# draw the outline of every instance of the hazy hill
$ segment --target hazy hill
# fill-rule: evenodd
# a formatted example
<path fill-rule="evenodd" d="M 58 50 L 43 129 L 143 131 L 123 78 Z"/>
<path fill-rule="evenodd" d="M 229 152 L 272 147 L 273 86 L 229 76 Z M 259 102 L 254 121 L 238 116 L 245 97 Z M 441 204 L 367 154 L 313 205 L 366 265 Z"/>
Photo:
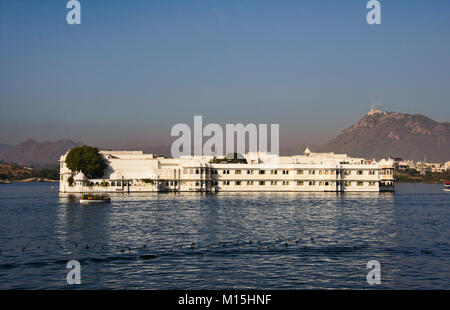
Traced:
<path fill-rule="evenodd" d="M 57 166 L 59 157 L 70 149 L 82 145 L 82 143 L 76 142 L 69 140 L 48 141 L 44 142 L 37 142 L 32 139 L 27 139 L 27 140 L 11 148 L 1 156 L 1 160 L 8 163 L 13 163 L 26 166 L 39 167 L 44 167 Z"/>
<path fill-rule="evenodd" d="M 450 122 L 445 122 L 441 123 L 419 114 L 414 115 L 389 112 L 384 112 L 373 110 L 349 128 L 345 130 L 339 135 L 321 148 L 321 151 L 332 151 L 336 153 L 344 153 L 354 156 L 370 158 L 397 157 L 419 161 L 424 161 L 425 155 L 428 162 L 444 162 L 450 160 Z"/>
<path fill-rule="evenodd" d="M 1 143 L 0 144 L 0 158 L 1 158 L 3 154 L 10 150 L 10 149 L 14 147 L 15 146 L 7 144 Z"/>

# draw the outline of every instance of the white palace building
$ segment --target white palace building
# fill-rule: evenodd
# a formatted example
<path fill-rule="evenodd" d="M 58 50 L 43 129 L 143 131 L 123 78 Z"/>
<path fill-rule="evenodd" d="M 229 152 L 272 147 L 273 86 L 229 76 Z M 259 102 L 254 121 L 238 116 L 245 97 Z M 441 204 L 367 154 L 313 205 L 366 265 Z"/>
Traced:
<path fill-rule="evenodd" d="M 351 158 L 344 154 L 324 153 L 313 153 L 307 148 L 303 155 L 287 156 L 281 156 L 265 153 L 248 153 L 244 155 L 248 163 L 210 163 L 214 156 L 182 156 L 178 158 L 157 157 L 152 154 L 145 154 L 141 151 L 99 151 L 107 159 L 108 166 L 102 179 L 89 179 L 81 172 L 72 171 L 65 166 L 65 154 L 60 157 L 60 193 L 95 193 L 118 192 L 122 193 L 143 192 L 268 192 L 367 192 L 394 191 L 394 163 L 390 160 L 373 161 L 360 158 Z"/>

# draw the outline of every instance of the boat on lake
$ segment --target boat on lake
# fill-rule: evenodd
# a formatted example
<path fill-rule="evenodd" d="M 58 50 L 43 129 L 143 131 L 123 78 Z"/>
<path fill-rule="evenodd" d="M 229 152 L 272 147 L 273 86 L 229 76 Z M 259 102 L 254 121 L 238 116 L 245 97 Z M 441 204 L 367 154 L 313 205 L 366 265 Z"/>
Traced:
<path fill-rule="evenodd" d="M 449 192 L 450 192 L 450 181 L 445 181 L 443 182 L 444 186 L 443 190 Z"/>
<path fill-rule="evenodd" d="M 80 203 L 107 203 L 111 202 L 111 198 L 102 195 L 98 195 L 86 194 L 87 195 L 83 195 L 80 199 Z"/>

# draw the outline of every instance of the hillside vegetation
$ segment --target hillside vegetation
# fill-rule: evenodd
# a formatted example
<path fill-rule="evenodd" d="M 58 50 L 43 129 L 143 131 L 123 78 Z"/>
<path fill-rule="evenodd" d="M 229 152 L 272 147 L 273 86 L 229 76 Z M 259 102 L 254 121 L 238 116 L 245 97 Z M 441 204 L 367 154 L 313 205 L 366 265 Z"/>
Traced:
<path fill-rule="evenodd" d="M 45 169 L 35 170 L 30 168 L 26 168 L 20 167 L 16 165 L 4 164 L 0 164 L 0 180 L 7 181 L 18 181 L 30 179 L 33 179 L 33 181 L 46 180 L 59 180 L 59 173 L 58 169 Z"/>

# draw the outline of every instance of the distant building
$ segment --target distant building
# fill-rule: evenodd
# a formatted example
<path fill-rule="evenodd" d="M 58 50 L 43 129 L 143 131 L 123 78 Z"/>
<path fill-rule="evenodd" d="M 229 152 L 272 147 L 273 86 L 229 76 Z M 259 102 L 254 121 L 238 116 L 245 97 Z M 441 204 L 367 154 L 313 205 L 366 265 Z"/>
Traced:
<path fill-rule="evenodd" d="M 447 169 L 446 168 L 445 164 L 437 163 L 431 163 L 421 162 L 417 162 L 416 167 L 417 165 L 417 169 L 421 174 L 430 173 L 440 173 L 445 171 Z"/>
<path fill-rule="evenodd" d="M 400 168 L 399 165 L 399 164 L 402 160 L 402 158 L 398 158 L 394 157 L 395 158 L 389 157 L 389 160 L 393 162 L 394 166 L 394 169 L 397 170 Z"/>
<path fill-rule="evenodd" d="M 412 169 L 416 170 L 416 165 L 414 161 L 410 160 L 403 160 L 398 162 L 398 169 L 407 170 L 412 170 Z"/>
<path fill-rule="evenodd" d="M 156 157 L 151 154 L 144 154 L 140 151 L 100 151 L 107 161 L 108 166 L 102 179 L 90 179 L 80 172 L 71 171 L 65 164 L 65 154 L 60 159 L 60 193 L 107 192 L 164 192 L 168 191 L 179 192 L 218 192 L 225 191 L 260 192 L 264 191 L 291 192 L 365 192 L 394 191 L 394 166 L 391 160 L 382 160 L 378 162 L 366 160 L 362 158 L 351 158 L 344 154 L 324 153 L 314 153 L 306 149 L 304 155 L 286 156 L 279 156 L 260 152 L 244 154 L 247 163 L 210 163 L 214 156 L 183 156 L 179 158 L 170 158 Z"/>
<path fill-rule="evenodd" d="M 372 116 L 376 114 L 385 114 L 387 113 L 380 110 L 378 110 L 373 107 L 372 107 L 368 113 L 369 116 Z"/>

